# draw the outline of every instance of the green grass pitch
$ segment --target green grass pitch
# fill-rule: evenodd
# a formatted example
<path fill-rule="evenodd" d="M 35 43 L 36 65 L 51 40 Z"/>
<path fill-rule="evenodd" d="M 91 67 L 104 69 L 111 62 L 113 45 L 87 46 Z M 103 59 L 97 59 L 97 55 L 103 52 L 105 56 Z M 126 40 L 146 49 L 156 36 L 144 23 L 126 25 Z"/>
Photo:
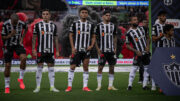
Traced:
<path fill-rule="evenodd" d="M 2 71 L 0 74 L 0 101 L 175 101 L 180 98 L 180 96 L 166 96 L 163 94 L 158 92 L 158 90 L 156 91 L 149 91 L 151 90 L 146 91 L 142 90 L 142 85 L 137 83 L 138 81 L 138 73 L 135 78 L 132 91 L 128 91 L 126 90 L 128 82 L 128 74 L 130 73 L 124 73 L 120 72 L 116 73 L 115 74 L 114 86 L 118 88 L 120 90 L 116 91 L 109 91 L 107 90 L 108 84 L 108 73 L 103 73 L 102 87 L 102 91 L 95 91 L 95 90 L 97 86 L 96 77 L 96 73 L 90 73 L 89 81 L 88 86 L 94 91 L 90 92 L 86 92 L 82 91 L 82 83 L 83 85 L 82 78 L 82 73 L 80 72 L 76 72 L 75 75 L 72 92 L 65 92 L 65 90 L 67 86 L 67 73 L 63 72 L 57 72 L 55 76 L 55 87 L 61 91 L 58 93 L 49 92 L 49 85 L 48 74 L 47 72 L 43 73 L 43 75 L 41 85 L 41 90 L 38 94 L 37 92 L 36 94 L 32 92 L 35 88 L 36 84 L 35 79 L 35 72 L 31 73 L 29 72 L 25 74 L 24 81 L 26 88 L 25 90 L 21 90 L 19 87 L 17 80 L 19 73 L 11 73 L 11 81 L 10 85 L 11 89 L 10 88 L 11 92 L 10 94 L 4 94 L 4 77 Z"/>

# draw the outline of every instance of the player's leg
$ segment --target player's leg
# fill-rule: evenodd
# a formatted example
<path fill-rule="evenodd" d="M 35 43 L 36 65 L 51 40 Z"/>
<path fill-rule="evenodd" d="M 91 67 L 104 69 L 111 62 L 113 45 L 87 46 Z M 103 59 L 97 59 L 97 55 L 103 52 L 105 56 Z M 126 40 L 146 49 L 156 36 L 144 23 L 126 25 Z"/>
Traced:
<path fill-rule="evenodd" d="M 4 72 L 5 86 L 5 93 L 10 93 L 10 74 L 11 66 L 11 62 L 13 55 L 13 50 L 11 49 L 4 49 L 4 55 L 5 67 Z"/>
<path fill-rule="evenodd" d="M 11 62 L 7 62 L 9 63 L 5 63 L 4 77 L 5 79 L 5 93 L 10 93 L 10 74 L 11 66 Z"/>
<path fill-rule="evenodd" d="M 132 84 L 134 80 L 136 73 L 136 72 L 138 68 L 138 66 L 137 65 L 133 65 L 133 67 L 132 67 L 130 72 L 129 75 L 128 87 L 127 90 L 131 90 L 132 88 Z"/>
<path fill-rule="evenodd" d="M 21 84 L 19 85 L 21 89 L 25 89 L 25 86 L 23 82 L 24 74 L 26 67 L 26 54 L 20 54 L 20 62 L 21 60 L 20 67 L 20 72 L 18 80 L 18 82 Z"/>
<path fill-rule="evenodd" d="M 98 85 L 96 91 L 99 91 L 101 88 L 102 74 L 103 69 L 106 62 L 106 60 L 104 56 L 103 57 L 99 57 L 99 62 L 98 60 L 99 64 L 98 62 L 99 66 L 98 67 L 97 80 Z"/>
<path fill-rule="evenodd" d="M 112 54 L 108 54 L 107 59 L 107 60 L 109 64 L 109 83 L 108 90 L 119 90 L 117 89 L 113 86 L 114 78 L 114 66 L 116 63 L 116 57 L 114 53 L 110 53 Z"/>
<path fill-rule="evenodd" d="M 83 61 L 83 71 L 84 69 L 83 78 L 83 91 L 93 91 L 89 89 L 88 86 L 89 73 L 88 70 L 89 62 L 89 58 L 85 58 Z"/>
<path fill-rule="evenodd" d="M 149 65 L 145 65 L 147 66 L 144 66 L 144 71 L 143 78 L 144 76 L 143 81 L 143 88 L 144 90 L 148 89 L 147 86 L 149 75 L 147 71 L 148 68 L 146 67 Z"/>
<path fill-rule="evenodd" d="M 68 86 L 66 90 L 64 91 L 68 92 L 72 90 L 72 85 L 74 77 L 74 73 L 76 66 L 80 65 L 80 59 L 79 61 L 80 57 L 78 53 L 76 53 L 76 54 L 71 56 L 70 63 L 70 70 L 68 72 Z"/>
<path fill-rule="evenodd" d="M 36 93 L 40 91 L 40 88 L 42 76 L 42 72 L 43 68 L 44 58 L 43 54 L 39 53 L 38 52 L 37 59 L 37 65 L 36 78 L 36 89 L 32 92 Z"/>
<path fill-rule="evenodd" d="M 59 92 L 59 90 L 55 88 L 54 84 L 55 80 L 55 76 L 54 67 L 54 62 L 52 63 L 47 63 L 48 65 L 48 74 L 50 85 L 50 91 L 55 92 Z"/>
<path fill-rule="evenodd" d="M 26 69 L 26 52 L 23 46 L 19 45 L 18 44 L 15 48 L 15 50 L 18 56 L 19 54 L 20 58 L 20 62 L 21 61 L 20 66 L 20 70 L 19 74 L 20 72 L 18 80 L 18 82 L 21 84 L 19 85 L 21 89 L 25 89 L 25 86 L 23 81 L 25 69 Z"/>

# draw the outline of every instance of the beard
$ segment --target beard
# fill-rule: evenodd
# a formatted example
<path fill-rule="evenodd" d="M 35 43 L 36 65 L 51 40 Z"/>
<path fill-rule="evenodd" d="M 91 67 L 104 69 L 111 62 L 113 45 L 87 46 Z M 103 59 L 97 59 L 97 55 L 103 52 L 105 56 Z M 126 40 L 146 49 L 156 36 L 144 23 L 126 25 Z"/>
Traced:
<path fill-rule="evenodd" d="M 137 27 L 138 25 L 139 24 L 135 23 L 131 25 L 134 27 Z"/>

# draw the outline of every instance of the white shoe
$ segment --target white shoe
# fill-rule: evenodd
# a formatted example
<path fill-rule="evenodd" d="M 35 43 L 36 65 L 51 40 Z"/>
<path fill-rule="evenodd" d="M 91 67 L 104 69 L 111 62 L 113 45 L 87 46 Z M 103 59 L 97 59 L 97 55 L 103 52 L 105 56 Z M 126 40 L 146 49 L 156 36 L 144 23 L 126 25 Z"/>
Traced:
<path fill-rule="evenodd" d="M 151 90 L 154 91 L 156 90 L 156 87 L 154 86 L 152 86 Z"/>
<path fill-rule="evenodd" d="M 100 86 L 96 88 L 96 91 L 100 91 L 101 90 L 101 86 Z"/>
<path fill-rule="evenodd" d="M 59 90 L 54 87 L 51 87 L 50 90 L 52 92 L 59 92 Z"/>
<path fill-rule="evenodd" d="M 108 90 L 119 90 L 113 86 L 109 87 L 108 86 Z"/>
<path fill-rule="evenodd" d="M 40 91 L 40 87 L 36 87 L 36 89 L 32 92 L 37 93 Z"/>

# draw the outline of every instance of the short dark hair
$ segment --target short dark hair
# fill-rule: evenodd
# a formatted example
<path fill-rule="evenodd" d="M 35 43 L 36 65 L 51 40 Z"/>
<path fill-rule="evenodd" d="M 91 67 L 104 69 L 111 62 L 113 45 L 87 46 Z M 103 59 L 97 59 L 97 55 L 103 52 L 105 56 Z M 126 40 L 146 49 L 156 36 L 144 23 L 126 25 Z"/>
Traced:
<path fill-rule="evenodd" d="M 86 6 L 80 6 L 78 9 L 78 11 L 79 15 L 81 11 L 84 10 L 88 11 L 88 15 L 90 13 L 90 9 Z"/>
<path fill-rule="evenodd" d="M 130 20 L 131 22 L 133 17 L 137 17 L 138 19 L 137 15 L 133 14 L 135 15 L 131 15 L 129 18 L 129 22 Z"/>
<path fill-rule="evenodd" d="M 108 13 L 112 13 L 111 12 L 110 10 L 105 10 L 104 12 L 103 10 L 102 16 Z"/>
<path fill-rule="evenodd" d="M 41 12 L 42 14 L 44 11 L 48 11 L 50 14 L 50 10 L 46 8 L 44 9 L 42 9 Z"/>
<path fill-rule="evenodd" d="M 158 16 L 165 15 L 168 13 L 165 11 L 160 11 L 158 14 Z"/>
<path fill-rule="evenodd" d="M 13 20 L 19 20 L 19 16 L 15 13 L 14 13 L 9 17 Z"/>
<path fill-rule="evenodd" d="M 165 26 L 163 28 L 164 34 L 167 34 L 167 31 L 169 31 L 173 28 L 174 30 L 174 26 L 171 24 L 165 24 Z"/>

